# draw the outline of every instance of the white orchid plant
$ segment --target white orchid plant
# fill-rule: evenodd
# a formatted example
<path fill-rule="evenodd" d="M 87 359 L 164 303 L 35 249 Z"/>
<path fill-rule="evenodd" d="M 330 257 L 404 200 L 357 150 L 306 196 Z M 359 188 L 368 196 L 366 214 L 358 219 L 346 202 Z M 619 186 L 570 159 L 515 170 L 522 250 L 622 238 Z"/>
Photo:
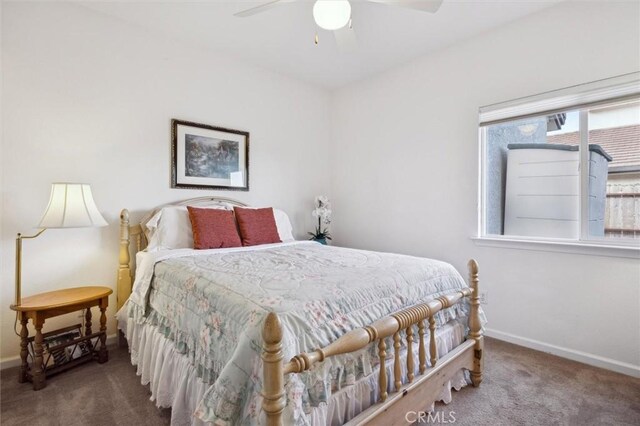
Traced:
<path fill-rule="evenodd" d="M 313 217 L 318 219 L 318 223 L 315 232 L 308 232 L 311 236 L 310 240 L 332 240 L 327 226 L 331 224 L 331 214 L 332 214 L 330 201 L 327 196 L 320 195 L 320 196 L 315 197 L 315 208 L 312 212 Z"/>

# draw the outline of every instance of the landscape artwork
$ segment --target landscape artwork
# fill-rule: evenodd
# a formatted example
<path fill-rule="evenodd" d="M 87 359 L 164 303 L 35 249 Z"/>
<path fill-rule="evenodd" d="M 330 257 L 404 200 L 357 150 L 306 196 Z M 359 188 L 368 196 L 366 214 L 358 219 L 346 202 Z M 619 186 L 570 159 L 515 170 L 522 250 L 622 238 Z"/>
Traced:
<path fill-rule="evenodd" d="M 172 120 L 172 187 L 177 188 L 200 189 L 209 189 L 248 190 L 249 164 L 248 158 L 249 152 L 249 133 L 245 131 L 233 130 L 225 128 L 177 120 Z"/>
<path fill-rule="evenodd" d="M 186 176 L 197 177 L 204 177 L 229 179 L 232 172 L 237 172 L 240 170 L 239 157 L 239 143 L 235 141 L 224 140 L 194 135 L 187 134 L 185 138 L 185 172 Z"/>

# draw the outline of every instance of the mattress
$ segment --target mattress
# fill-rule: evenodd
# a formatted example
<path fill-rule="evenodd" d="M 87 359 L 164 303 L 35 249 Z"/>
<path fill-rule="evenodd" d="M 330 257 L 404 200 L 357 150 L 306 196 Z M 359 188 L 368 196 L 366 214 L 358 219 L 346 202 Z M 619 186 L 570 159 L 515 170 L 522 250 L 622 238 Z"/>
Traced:
<path fill-rule="evenodd" d="M 299 242 L 239 249 L 211 250 L 175 250 L 168 253 L 146 253 L 140 257 L 133 294 L 124 309 L 133 326 L 150 326 L 171 343 L 175 352 L 188 361 L 204 390 L 195 413 L 198 419 L 217 424 L 257 424 L 260 418 L 262 380 L 261 331 L 266 313 L 277 312 L 283 327 L 283 351 L 286 359 L 328 344 L 351 329 L 367 325 L 396 311 L 465 287 L 464 281 L 452 266 L 444 262 L 407 256 L 323 246 L 316 243 Z M 371 377 L 379 362 L 375 349 L 371 347 L 359 352 L 331 358 L 308 372 L 289 376 L 286 384 L 287 404 L 285 414 L 286 424 L 311 424 L 319 418 L 330 424 L 326 409 L 334 396 Z M 463 334 L 469 305 L 462 303 L 437 314 L 436 321 L 440 326 L 457 321 L 458 341 Z M 449 337 L 451 347 L 460 343 Z"/>

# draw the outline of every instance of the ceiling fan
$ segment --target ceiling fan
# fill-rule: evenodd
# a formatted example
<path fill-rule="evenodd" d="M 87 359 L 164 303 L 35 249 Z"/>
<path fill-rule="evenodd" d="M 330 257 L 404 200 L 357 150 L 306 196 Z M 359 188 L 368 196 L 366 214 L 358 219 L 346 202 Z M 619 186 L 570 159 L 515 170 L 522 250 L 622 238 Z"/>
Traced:
<path fill-rule="evenodd" d="M 333 31 L 339 50 L 343 52 L 347 52 L 355 50 L 357 43 L 351 20 L 351 3 L 347 0 L 316 0 L 313 6 L 313 16 L 316 23 L 319 27 L 326 30 Z M 364 0 L 367 1 L 380 3 L 407 8 L 430 13 L 436 13 L 444 0 Z M 272 0 L 257 6 L 237 12 L 234 16 L 239 17 L 248 17 L 263 12 L 290 0 Z M 318 35 L 316 34 L 314 43 L 318 44 Z"/>

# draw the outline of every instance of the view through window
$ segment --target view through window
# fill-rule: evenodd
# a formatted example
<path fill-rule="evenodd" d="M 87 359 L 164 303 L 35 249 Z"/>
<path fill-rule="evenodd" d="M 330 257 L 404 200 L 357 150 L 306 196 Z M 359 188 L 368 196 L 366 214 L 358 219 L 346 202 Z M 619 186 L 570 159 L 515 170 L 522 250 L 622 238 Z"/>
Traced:
<path fill-rule="evenodd" d="M 572 109 L 530 117 L 503 121 L 481 127 L 484 146 L 484 234 L 567 239 L 621 239 L 640 238 L 640 102 L 637 97 L 623 101 L 599 103 L 591 107 Z M 581 168 L 588 168 L 588 183 L 581 187 Z M 581 155 L 581 147 L 588 150 L 588 155 Z"/>

